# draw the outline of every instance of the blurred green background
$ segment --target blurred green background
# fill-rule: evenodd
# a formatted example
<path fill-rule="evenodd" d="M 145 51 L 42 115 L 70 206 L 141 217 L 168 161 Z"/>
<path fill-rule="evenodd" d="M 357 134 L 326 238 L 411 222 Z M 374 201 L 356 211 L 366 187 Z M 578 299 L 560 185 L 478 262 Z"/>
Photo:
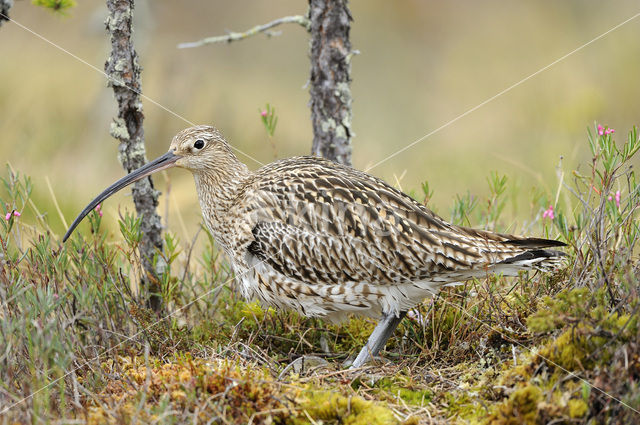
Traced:
<path fill-rule="evenodd" d="M 639 12 L 637 1 L 604 2 L 591 0 L 506 2 L 502 1 L 358 1 L 351 1 L 353 47 L 361 52 L 352 61 L 354 166 L 365 169 Z M 640 105 L 640 18 L 637 18 L 395 157 L 372 169 L 372 173 L 407 191 L 420 192 L 420 182 L 428 180 L 435 193 L 430 205 L 447 219 L 455 195 L 470 192 L 484 197 L 489 192 L 486 178 L 491 170 L 508 175 L 513 200 L 508 210 L 511 217 L 531 217 L 531 187 L 541 187 L 552 197 L 558 185 L 556 167 L 563 156 L 562 167 L 567 172 L 589 159 L 586 128 L 597 122 L 616 128 L 619 141 L 638 120 Z M 143 94 L 196 124 L 215 124 L 233 144 L 265 164 L 273 159 L 273 151 L 260 121 L 259 111 L 267 102 L 275 106 L 279 119 L 275 137 L 278 158 L 309 153 L 312 139 L 308 105 L 308 36 L 300 26 L 280 26 L 281 37 L 268 38 L 262 35 L 237 43 L 178 50 L 178 43 L 240 30 L 286 15 L 306 13 L 306 1 L 136 1 L 136 43 L 143 69 Z M 98 192 L 124 174 L 116 156 L 117 144 L 107 133 L 117 107 L 103 75 L 14 24 L 6 22 L 0 29 L 0 143 L 3 161 L 33 178 L 35 203 L 58 234 L 65 227 L 55 209 L 45 179 L 49 179 L 67 222 Z M 81 1 L 63 16 L 18 0 L 11 11 L 12 18 L 102 71 L 110 47 L 103 23 L 107 12 L 103 1 Z M 183 242 L 191 239 L 201 219 L 191 175 L 176 169 L 154 179 L 163 193 L 160 212 Z M 165 152 L 172 136 L 188 123 L 145 100 L 147 154 L 150 159 Z M 105 222 L 114 225 L 121 205 L 132 209 L 126 190 L 104 205 Z M 259 164 L 241 157 L 253 169 Z"/>

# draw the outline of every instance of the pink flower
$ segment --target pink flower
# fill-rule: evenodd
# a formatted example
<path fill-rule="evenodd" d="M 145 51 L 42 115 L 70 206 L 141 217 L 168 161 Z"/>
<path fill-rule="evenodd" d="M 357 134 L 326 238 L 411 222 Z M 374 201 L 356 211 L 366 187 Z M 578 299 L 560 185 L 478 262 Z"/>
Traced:
<path fill-rule="evenodd" d="M 262 110 L 261 112 L 261 116 L 264 117 L 266 117 L 268 113 L 267 114 L 267 110 Z"/>
<path fill-rule="evenodd" d="M 5 220 L 9 221 L 11 217 L 12 213 L 10 212 L 8 212 L 5 217 Z"/>
<path fill-rule="evenodd" d="M 620 208 L 621 194 L 620 190 L 617 190 L 614 196 L 610 195 L 606 198 L 610 201 L 614 201 L 615 198 L 615 203 L 617 208 Z"/>
<path fill-rule="evenodd" d="M 615 129 L 611 129 L 603 127 L 602 125 L 598 124 L 597 127 L 598 135 L 600 135 L 600 136 L 613 134 L 615 133 Z"/>
<path fill-rule="evenodd" d="M 20 217 L 21 215 L 21 213 L 17 211 L 14 211 L 13 214 L 15 217 Z"/>
<path fill-rule="evenodd" d="M 548 209 L 544 211 L 542 218 L 548 218 L 551 220 L 553 220 L 555 218 L 553 205 L 552 207 L 551 204 Z"/>
<path fill-rule="evenodd" d="M 95 207 L 95 211 L 98 213 L 99 217 L 102 217 L 103 216 L 103 212 L 101 210 L 101 204 L 99 204 Z"/>

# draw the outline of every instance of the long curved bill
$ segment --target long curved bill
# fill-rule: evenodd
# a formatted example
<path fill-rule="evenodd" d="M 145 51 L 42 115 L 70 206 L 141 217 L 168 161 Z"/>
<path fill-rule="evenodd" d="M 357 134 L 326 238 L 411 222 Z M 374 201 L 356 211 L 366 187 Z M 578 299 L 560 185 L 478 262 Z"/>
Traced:
<path fill-rule="evenodd" d="M 85 207 L 70 226 L 63 238 L 63 243 L 67 240 L 84 217 L 90 212 L 99 204 L 109 197 L 123 188 L 155 172 L 173 167 L 180 156 L 176 155 L 170 151 L 130 173 L 110 186 L 101 193 Z"/>

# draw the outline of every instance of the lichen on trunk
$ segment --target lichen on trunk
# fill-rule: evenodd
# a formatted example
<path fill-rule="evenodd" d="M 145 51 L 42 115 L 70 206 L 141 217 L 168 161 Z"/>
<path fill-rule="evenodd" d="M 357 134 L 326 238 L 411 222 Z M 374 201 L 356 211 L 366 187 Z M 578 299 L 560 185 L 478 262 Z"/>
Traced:
<path fill-rule="evenodd" d="M 141 69 L 132 39 L 132 24 L 134 0 L 107 0 L 109 15 L 104 23 L 109 34 L 112 48 L 111 53 L 105 65 L 105 70 L 118 105 L 118 117 L 112 122 L 110 134 L 120 142 L 118 157 L 124 169 L 129 172 L 138 168 L 147 162 L 144 143 L 143 115 L 141 98 L 141 84 L 140 79 Z M 135 183 L 132 190 L 133 199 L 138 216 L 142 218 L 141 224 L 142 238 L 139 248 L 143 267 L 146 275 L 142 280 L 147 284 L 150 293 L 149 304 L 155 311 L 160 310 L 162 305 L 157 276 L 162 271 L 154 269 L 154 255 L 162 249 L 161 220 L 156 210 L 159 193 L 154 187 L 150 176 Z"/>
<path fill-rule="evenodd" d="M 351 166 L 351 139 L 353 135 L 351 129 L 352 112 L 351 107 L 352 98 L 350 90 L 350 61 L 353 54 L 349 37 L 350 25 L 352 18 L 346 0 L 309 0 L 309 13 L 311 40 L 310 54 L 311 60 L 310 93 L 311 114 L 314 136 L 311 154 L 324 157 Z"/>

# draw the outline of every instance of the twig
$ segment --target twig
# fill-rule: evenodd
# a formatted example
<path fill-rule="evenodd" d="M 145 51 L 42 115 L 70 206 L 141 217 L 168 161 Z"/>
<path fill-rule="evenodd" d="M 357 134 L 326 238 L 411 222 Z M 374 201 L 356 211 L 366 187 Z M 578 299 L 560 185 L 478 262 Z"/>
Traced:
<path fill-rule="evenodd" d="M 306 16 L 300 15 L 293 15 L 280 18 L 265 24 L 255 26 L 244 32 L 230 32 L 226 35 L 205 38 L 198 41 L 182 43 L 178 45 L 178 48 L 190 48 L 199 47 L 208 44 L 238 41 L 258 34 L 264 32 L 269 36 L 277 35 L 277 33 L 270 32 L 267 30 L 279 25 L 289 23 L 295 23 L 300 25 L 308 31 L 310 30 L 310 21 Z"/>

